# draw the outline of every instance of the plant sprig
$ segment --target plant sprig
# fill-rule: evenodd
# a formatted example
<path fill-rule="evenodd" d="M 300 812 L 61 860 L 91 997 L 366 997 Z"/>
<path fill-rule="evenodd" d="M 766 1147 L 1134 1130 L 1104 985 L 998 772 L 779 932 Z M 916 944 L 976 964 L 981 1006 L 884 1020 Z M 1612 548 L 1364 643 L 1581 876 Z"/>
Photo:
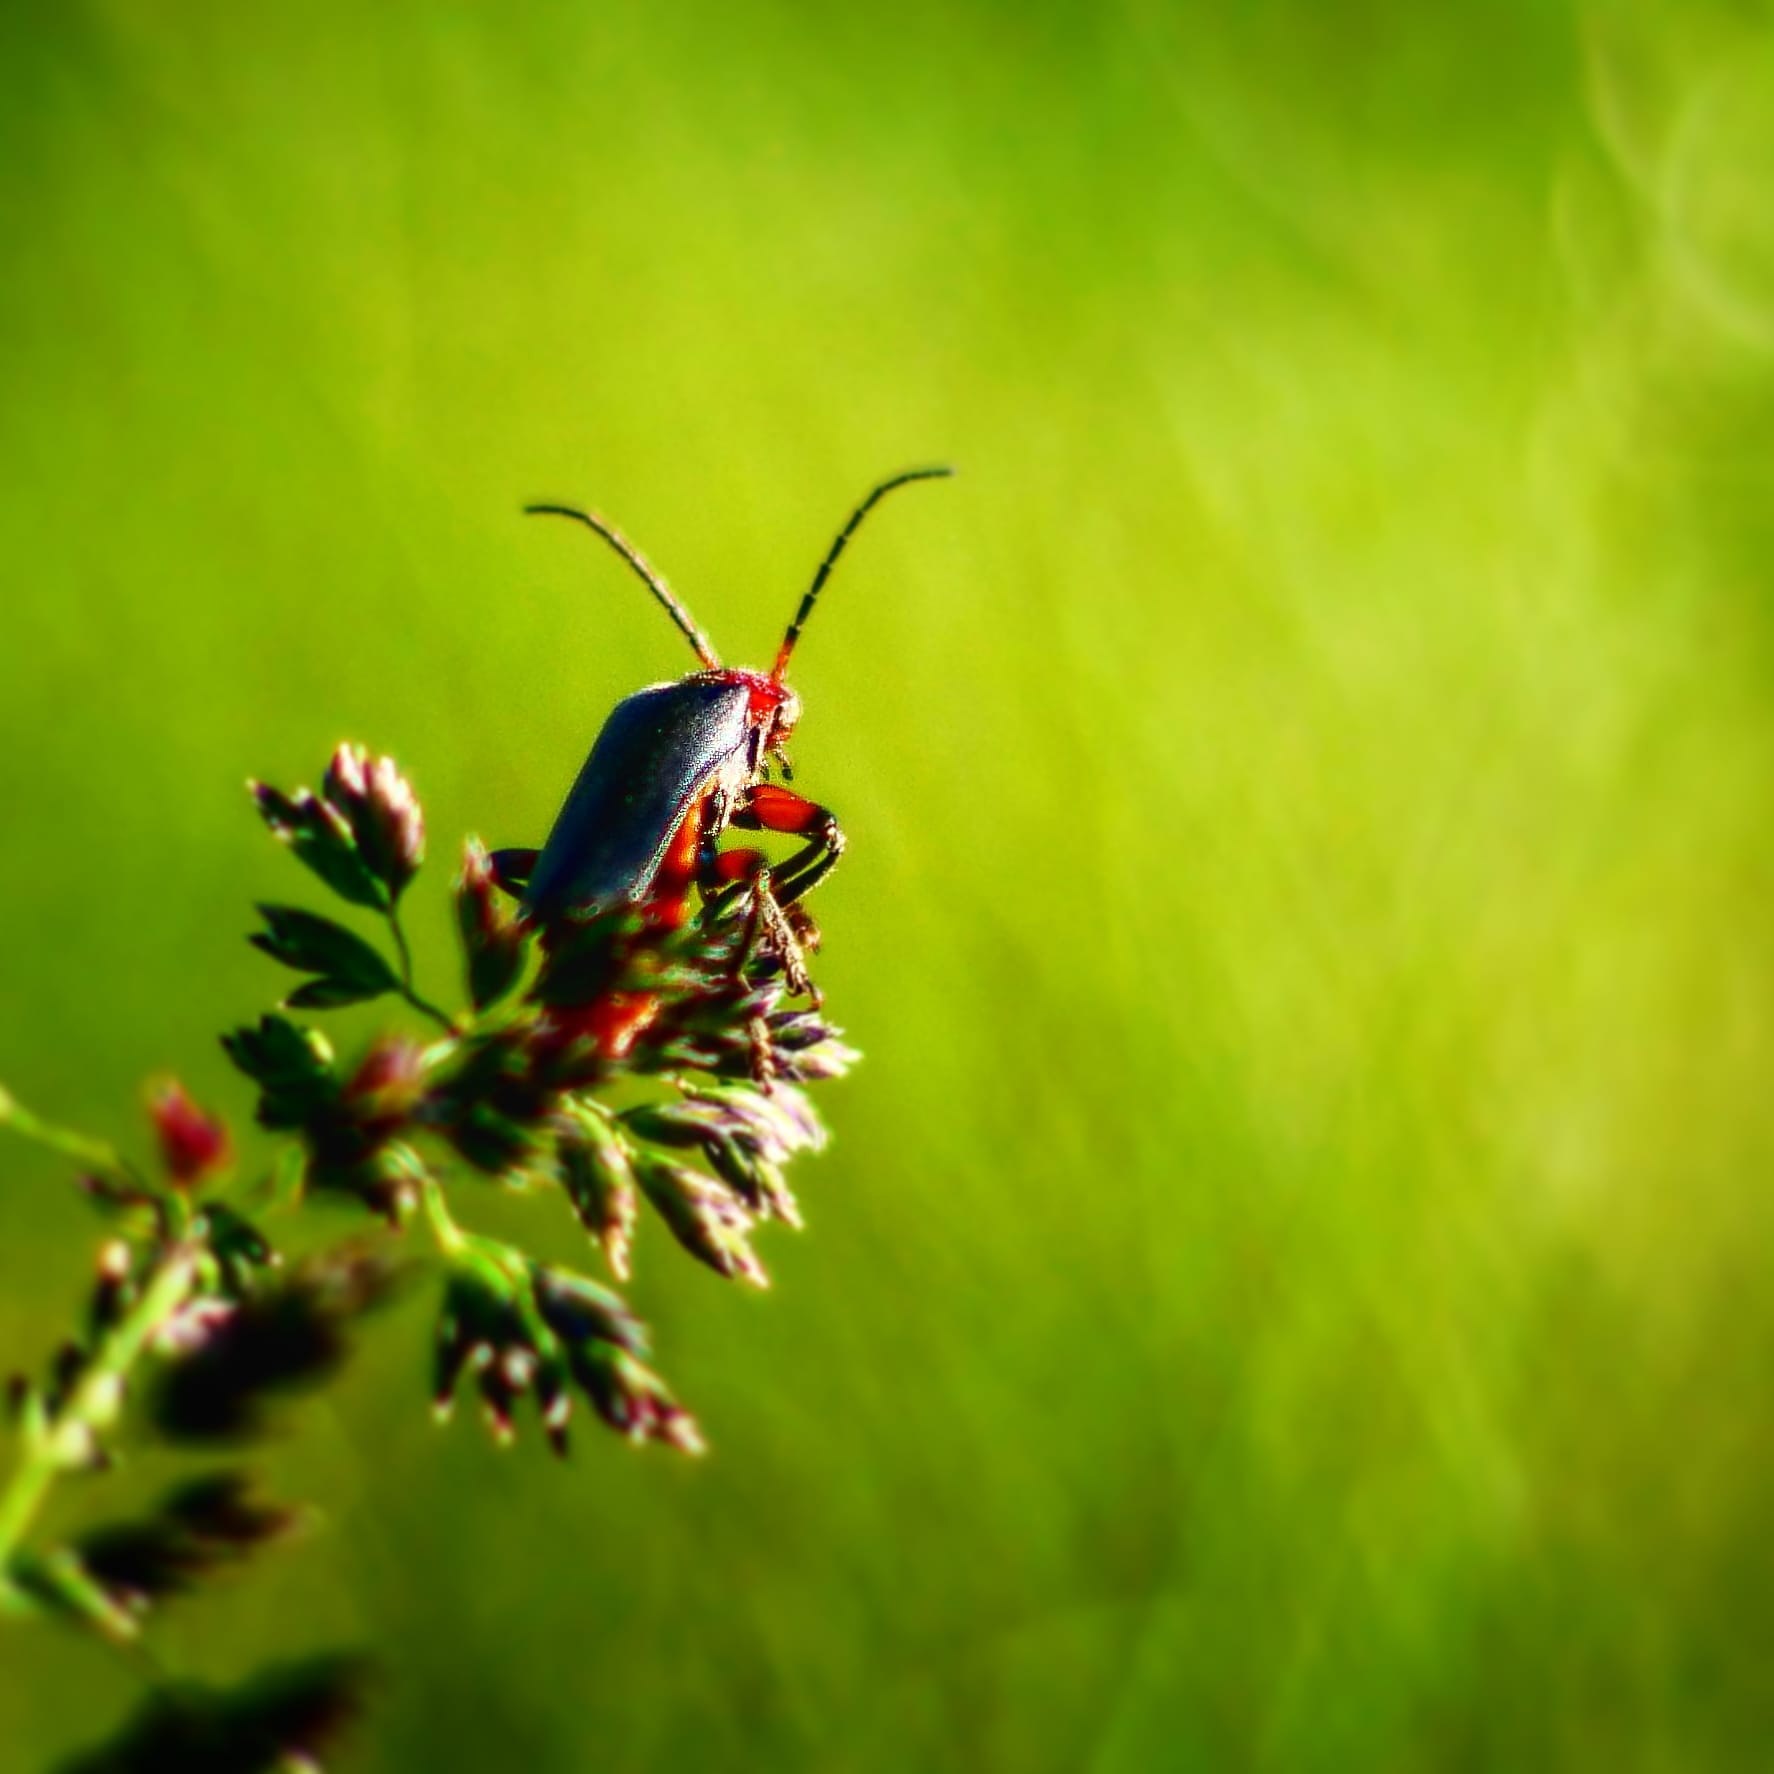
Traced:
<path fill-rule="evenodd" d="M 394 955 L 346 924 L 298 906 L 264 904 L 253 945 L 302 978 L 278 1007 L 223 1037 L 224 1050 L 256 1089 L 255 1120 L 276 1142 L 263 1172 L 242 1171 L 229 1128 L 169 1081 L 148 1096 L 158 1161 L 151 1167 L 36 1116 L 0 1089 L 0 1125 L 75 1162 L 83 1191 L 110 1223 L 80 1320 L 38 1379 L 12 1381 L 13 1463 L 0 1485 L 0 1607 L 68 1620 L 114 1645 L 138 1647 L 156 1612 L 282 1536 L 298 1512 L 259 1498 L 244 1467 L 204 1470 L 138 1520 L 98 1524 L 39 1546 L 42 1509 L 60 1478 L 113 1465 L 150 1437 L 195 1452 L 247 1442 L 264 1430 L 282 1395 L 328 1383 L 343 1367 L 364 1318 L 404 1282 L 435 1289 L 431 1393 L 442 1417 L 466 1382 L 499 1440 L 513 1439 L 527 1399 L 551 1448 L 564 1455 L 575 1397 L 624 1437 L 700 1452 L 701 1429 L 652 1367 L 648 1331 L 611 1286 L 474 1231 L 460 1217 L 487 1187 L 561 1196 L 617 1282 L 627 1279 L 643 1200 L 687 1252 L 722 1276 L 766 1283 L 755 1236 L 768 1220 L 800 1224 L 785 1166 L 826 1138 L 802 1087 L 842 1073 L 855 1057 L 816 1008 L 793 1002 L 795 983 L 755 908 L 729 897 L 709 903 L 681 929 L 634 906 L 536 926 L 504 898 L 486 851 L 470 838 L 454 890 L 468 1002 L 454 1015 L 420 992 L 399 909 L 425 857 L 421 805 L 394 761 L 342 745 L 316 791 L 249 786 L 265 824 L 345 905 L 378 918 Z M 225 1692 L 154 1676 L 151 1696 L 113 1740 L 72 1766 L 93 1774 L 191 1761 L 232 1774 L 301 1763 L 313 1767 L 362 1705 L 367 1669 L 360 1659 L 333 1656 L 267 1673 Z M 401 1001 L 428 1024 L 425 1036 L 390 1029 L 345 1062 L 322 1031 L 292 1016 L 385 999 Z M 363 1231 L 287 1265 L 265 1227 L 322 1198 L 349 1199 L 366 1213 Z M 605 1099 L 614 1083 L 640 1078 L 652 1091 L 618 1113 Z"/>

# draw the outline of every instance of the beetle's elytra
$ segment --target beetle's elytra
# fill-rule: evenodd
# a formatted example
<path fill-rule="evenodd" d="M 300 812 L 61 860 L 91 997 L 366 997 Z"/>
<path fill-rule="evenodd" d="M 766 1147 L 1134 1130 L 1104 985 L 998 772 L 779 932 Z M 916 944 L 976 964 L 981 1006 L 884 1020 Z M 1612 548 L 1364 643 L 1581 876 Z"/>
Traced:
<path fill-rule="evenodd" d="M 521 890 L 526 911 L 539 921 L 592 913 L 624 903 L 642 906 L 653 921 L 674 926 L 687 920 L 692 887 L 706 896 L 733 885 L 752 889 L 778 929 L 781 908 L 797 902 L 832 869 L 843 849 L 844 837 L 831 811 L 769 780 L 772 760 L 789 776 L 784 746 L 800 714 L 799 700 L 783 681 L 795 644 L 830 572 L 865 515 L 887 492 L 914 481 L 948 476 L 953 470 L 940 465 L 903 471 L 875 487 L 853 512 L 824 558 L 788 627 L 770 673 L 723 666 L 703 632 L 665 582 L 613 526 L 591 512 L 554 504 L 531 505 L 526 511 L 568 517 L 588 526 L 626 560 L 689 640 L 704 667 L 680 680 L 639 690 L 619 703 L 603 725 L 540 852 L 504 850 L 494 859 L 503 880 Z M 718 848 L 728 827 L 803 836 L 805 846 L 774 870 L 763 850 Z M 795 957 L 785 952 L 785 964 L 805 981 Z"/>

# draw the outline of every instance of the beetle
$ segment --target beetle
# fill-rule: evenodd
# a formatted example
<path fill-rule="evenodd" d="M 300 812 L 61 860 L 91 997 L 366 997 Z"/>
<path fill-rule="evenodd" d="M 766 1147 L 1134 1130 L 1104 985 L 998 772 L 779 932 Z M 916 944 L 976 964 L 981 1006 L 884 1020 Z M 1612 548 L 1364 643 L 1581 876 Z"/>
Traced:
<path fill-rule="evenodd" d="M 792 780 L 785 748 L 802 708 L 784 678 L 798 639 L 833 568 L 865 516 L 887 493 L 914 481 L 948 477 L 951 467 L 931 466 L 909 469 L 880 482 L 857 506 L 832 544 L 795 612 L 769 673 L 723 666 L 706 636 L 660 575 L 614 526 L 593 512 L 547 502 L 524 507 L 527 514 L 560 516 L 585 525 L 623 557 L 689 641 L 703 667 L 676 681 L 641 688 L 618 703 L 598 734 L 541 850 L 498 851 L 492 860 L 501 883 L 520 893 L 526 915 L 539 924 L 634 904 L 655 927 L 676 928 L 688 921 L 692 888 L 706 901 L 725 891 L 751 890 L 794 990 L 810 990 L 797 943 L 783 914 L 829 874 L 844 850 L 844 836 L 831 810 L 769 780 L 772 762 Z M 795 835 L 807 841 L 777 870 L 757 848 L 719 849 L 727 828 Z"/>

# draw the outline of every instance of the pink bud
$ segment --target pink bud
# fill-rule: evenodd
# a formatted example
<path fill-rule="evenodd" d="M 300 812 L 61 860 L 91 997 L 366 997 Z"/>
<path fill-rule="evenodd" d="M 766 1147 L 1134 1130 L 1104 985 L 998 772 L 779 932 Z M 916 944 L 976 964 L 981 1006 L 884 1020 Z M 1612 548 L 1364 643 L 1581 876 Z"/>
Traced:
<path fill-rule="evenodd" d="M 200 1110 L 177 1080 L 165 1079 L 150 1088 L 148 1106 L 160 1144 L 162 1160 L 175 1183 L 188 1188 L 211 1177 L 232 1162 L 232 1144 L 225 1122 Z"/>

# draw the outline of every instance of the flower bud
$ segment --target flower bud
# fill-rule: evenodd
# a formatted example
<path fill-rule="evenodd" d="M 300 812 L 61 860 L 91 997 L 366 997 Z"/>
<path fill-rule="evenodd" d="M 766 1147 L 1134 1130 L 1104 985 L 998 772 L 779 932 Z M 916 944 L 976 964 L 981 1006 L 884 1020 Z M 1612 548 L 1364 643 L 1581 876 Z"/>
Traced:
<path fill-rule="evenodd" d="M 470 997 L 476 1009 L 484 1009 L 506 995 L 521 977 L 525 964 L 526 934 L 497 893 L 492 864 L 478 839 L 470 837 L 465 844 L 462 872 L 456 885 L 456 910 L 466 956 Z"/>
<path fill-rule="evenodd" d="M 119 1774 L 131 1770 L 206 1770 L 213 1774 L 249 1774 L 274 1767 L 316 1774 L 362 1710 L 371 1670 L 360 1658 L 335 1656 L 274 1668 L 231 1690 L 201 1687 L 194 1684 L 156 1685 L 116 1734 L 92 1752 L 66 1764 L 66 1774 Z"/>
<path fill-rule="evenodd" d="M 691 1454 L 700 1454 L 706 1447 L 694 1418 L 676 1403 L 660 1378 L 633 1356 L 609 1344 L 586 1345 L 573 1363 L 574 1376 L 606 1423 L 633 1441 L 660 1440 Z"/>
<path fill-rule="evenodd" d="M 534 1265 L 532 1272 L 535 1301 L 543 1321 L 569 1347 L 594 1338 L 613 1343 L 636 1355 L 647 1352 L 645 1329 L 619 1296 L 582 1276 L 547 1265 Z"/>
<path fill-rule="evenodd" d="M 752 1217 L 744 1205 L 726 1186 L 700 1171 L 641 1153 L 635 1166 L 641 1187 L 684 1248 L 723 1276 L 742 1278 L 759 1287 L 768 1287 L 768 1276 L 749 1245 Z"/>
<path fill-rule="evenodd" d="M 259 1432 L 272 1396 L 317 1383 L 331 1375 L 346 1359 L 357 1320 L 389 1296 L 396 1273 L 386 1260 L 368 1251 L 345 1247 L 310 1258 L 291 1274 L 236 1305 L 210 1299 L 190 1304 L 203 1309 L 171 1335 L 152 1403 L 153 1422 L 169 1439 L 195 1441 L 233 1438 Z"/>
<path fill-rule="evenodd" d="M 248 787 L 263 819 L 275 837 L 290 847 L 299 860 L 349 903 L 380 911 L 387 911 L 393 902 L 390 891 L 361 854 L 349 820 L 342 812 L 303 788 L 292 798 L 267 785 L 250 781 Z"/>
<path fill-rule="evenodd" d="M 227 1168 L 232 1158 L 232 1146 L 225 1123 L 199 1109 L 178 1081 L 168 1078 L 150 1088 L 148 1108 L 160 1145 L 162 1160 L 174 1183 L 183 1189 L 192 1189 Z"/>
<path fill-rule="evenodd" d="M 637 1195 L 633 1168 L 626 1142 L 603 1111 L 581 1102 L 570 1106 L 568 1123 L 557 1147 L 562 1182 L 582 1227 L 601 1245 L 612 1272 L 620 1279 L 628 1278 L 632 1237 L 637 1214 Z"/>
<path fill-rule="evenodd" d="M 423 1160 L 413 1148 L 401 1141 L 367 1145 L 356 1137 L 357 1129 L 341 1129 L 340 1152 L 326 1148 L 311 1155 L 305 1174 L 310 1188 L 352 1196 L 394 1228 L 405 1224 L 417 1204 L 419 1187 L 426 1174 Z"/>
<path fill-rule="evenodd" d="M 344 1088 L 344 1105 L 352 1122 L 371 1137 L 385 1137 L 408 1122 L 424 1097 L 426 1082 L 424 1049 L 408 1036 L 385 1036 L 374 1043 Z"/>
<path fill-rule="evenodd" d="M 402 777 L 392 758 L 385 756 L 371 762 L 364 747 L 348 743 L 338 746 L 323 781 L 324 799 L 344 817 L 368 870 L 386 887 L 391 901 L 398 898 L 423 861 L 425 837 L 423 815 L 411 785 Z"/>

